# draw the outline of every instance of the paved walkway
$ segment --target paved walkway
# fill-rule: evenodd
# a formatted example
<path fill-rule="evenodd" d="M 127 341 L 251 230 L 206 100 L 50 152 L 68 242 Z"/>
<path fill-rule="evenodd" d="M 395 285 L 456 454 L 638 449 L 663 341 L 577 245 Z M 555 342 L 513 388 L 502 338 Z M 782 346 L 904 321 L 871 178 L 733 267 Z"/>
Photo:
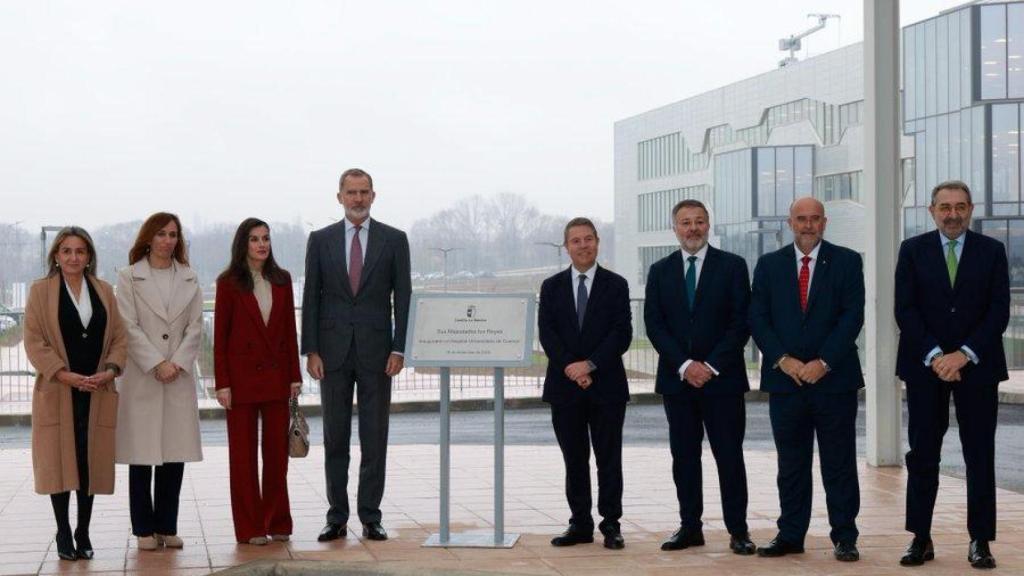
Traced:
<path fill-rule="evenodd" d="M 358 525 L 345 541 L 323 544 L 314 541 L 324 519 L 323 449 L 315 446 L 307 459 L 292 461 L 289 479 L 295 530 L 292 542 L 258 547 L 234 543 L 227 482 L 227 451 L 223 446 L 205 449 L 206 461 L 186 466 L 179 531 L 186 544 L 181 551 L 137 552 L 129 532 L 126 467 L 118 466 L 117 494 L 98 497 L 92 532 L 97 557 L 91 561 L 65 562 L 58 560 L 52 542 L 54 527 L 48 498 L 33 493 L 29 450 L 0 450 L 0 574 L 41 574 L 62 573 L 174 575 L 206 574 L 254 560 L 273 559 L 331 560 L 412 567 L 594 576 L 606 574 L 742 574 L 906 574 L 896 563 L 909 538 L 902 530 L 905 474 L 900 468 L 877 469 L 861 464 L 862 511 L 859 518 L 861 563 L 841 564 L 832 559 L 823 494 L 816 475 L 815 507 L 805 555 L 775 559 L 733 556 L 728 551 L 712 457 L 705 452 L 705 547 L 677 552 L 661 552 L 658 545 L 679 524 L 667 447 L 627 447 L 624 452 L 625 486 L 623 529 L 626 550 L 609 551 L 597 544 L 555 549 L 548 544 L 551 536 L 563 530 L 569 513 L 562 493 L 563 472 L 560 454 L 556 446 L 511 446 L 506 449 L 506 530 L 523 534 L 518 545 L 508 550 L 420 548 L 424 539 L 438 528 L 438 446 L 402 445 L 390 448 L 383 521 L 392 538 L 385 542 L 365 542 L 358 538 Z M 454 446 L 453 451 L 452 531 L 490 528 L 493 515 L 491 449 L 477 446 Z M 920 571 L 929 574 L 962 574 L 968 571 L 964 481 L 943 477 L 935 519 L 936 560 Z M 776 468 L 774 453 L 754 451 L 747 453 L 750 494 L 749 522 L 755 542 L 766 543 L 774 534 L 778 505 L 774 479 Z M 1024 574 L 1024 495 L 999 491 L 999 541 L 992 546 L 1001 573 Z M 358 450 L 353 448 L 353 464 L 358 463 Z"/>

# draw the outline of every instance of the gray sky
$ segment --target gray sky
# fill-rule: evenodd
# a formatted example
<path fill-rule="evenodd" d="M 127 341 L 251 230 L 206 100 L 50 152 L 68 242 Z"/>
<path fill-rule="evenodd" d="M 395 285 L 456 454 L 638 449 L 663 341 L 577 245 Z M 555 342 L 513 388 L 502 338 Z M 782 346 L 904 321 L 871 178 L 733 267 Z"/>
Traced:
<path fill-rule="evenodd" d="M 333 194 L 342 169 L 357 165 L 373 173 L 378 194 L 373 216 L 401 227 L 470 195 L 507 191 L 524 194 L 544 212 L 613 218 L 612 130 L 614 121 L 774 68 L 783 55 L 777 48 L 778 39 L 811 26 L 810 12 L 839 13 L 842 21 L 805 40 L 803 57 L 862 40 L 862 0 L 608 1 L 604 0 L 432 1 L 180 2 L 4 0 L 0 5 L 0 132 L 0 222 L 24 221 L 25 227 L 76 222 L 88 227 L 143 217 L 156 210 L 178 211 L 186 223 L 236 222 L 246 216 L 323 225 L 341 213 Z M 903 0 L 903 24 L 917 21 L 963 2 L 953 0 Z"/>

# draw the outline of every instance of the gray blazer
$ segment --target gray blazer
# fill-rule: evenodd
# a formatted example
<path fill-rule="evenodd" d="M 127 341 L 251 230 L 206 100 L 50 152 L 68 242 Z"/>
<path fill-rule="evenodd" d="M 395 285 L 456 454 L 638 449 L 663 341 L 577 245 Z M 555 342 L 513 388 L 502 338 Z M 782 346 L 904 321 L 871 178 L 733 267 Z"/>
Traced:
<path fill-rule="evenodd" d="M 343 364 L 355 337 L 359 351 L 358 363 L 368 366 L 379 366 L 383 372 L 388 355 L 394 351 L 404 353 L 411 292 L 410 251 L 406 233 L 373 219 L 369 225 L 365 260 L 359 289 L 356 295 L 352 294 L 348 277 L 345 248 L 345 222 L 341 221 L 311 233 L 307 245 L 303 298 L 301 351 L 303 355 L 318 353 L 323 361 L 325 370 L 339 369 Z"/>

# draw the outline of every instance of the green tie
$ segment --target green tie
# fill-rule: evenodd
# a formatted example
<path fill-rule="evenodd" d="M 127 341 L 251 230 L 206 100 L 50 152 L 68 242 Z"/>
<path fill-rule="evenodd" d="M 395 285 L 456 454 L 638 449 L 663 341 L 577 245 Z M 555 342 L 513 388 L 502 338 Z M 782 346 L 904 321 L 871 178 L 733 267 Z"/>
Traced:
<path fill-rule="evenodd" d="M 955 250 L 958 242 L 957 240 L 950 240 L 948 244 L 948 249 L 946 257 L 946 264 L 951 286 L 955 284 L 958 262 Z"/>

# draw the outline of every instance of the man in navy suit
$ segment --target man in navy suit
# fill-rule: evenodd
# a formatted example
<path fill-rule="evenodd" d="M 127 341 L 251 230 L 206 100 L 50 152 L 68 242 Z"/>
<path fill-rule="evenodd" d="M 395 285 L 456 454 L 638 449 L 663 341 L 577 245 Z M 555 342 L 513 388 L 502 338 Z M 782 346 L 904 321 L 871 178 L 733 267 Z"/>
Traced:
<path fill-rule="evenodd" d="M 707 241 L 710 226 L 707 208 L 698 200 L 682 200 L 673 209 L 673 227 L 682 249 L 652 264 L 647 278 L 644 317 L 648 337 L 659 355 L 655 392 L 661 393 L 668 422 L 674 481 L 680 508 L 681 527 L 662 545 L 662 551 L 705 545 L 701 520 L 703 508 L 701 454 L 705 428 L 717 464 L 725 524 L 730 534 L 730 548 L 735 554 L 750 555 L 757 549 L 750 539 L 746 518 L 748 495 L 742 447 L 745 431 L 744 394 L 749 388 L 743 351 L 748 338 L 747 313 L 750 298 L 749 275 L 743 258 L 710 246 Z"/>
<path fill-rule="evenodd" d="M 856 252 L 822 240 L 827 222 L 822 203 L 812 198 L 800 198 L 791 205 L 788 223 L 794 233 L 794 243 L 760 258 L 755 268 L 749 317 L 752 336 L 762 352 L 761 390 L 769 393 L 770 416 L 778 457 L 778 486 L 781 511 L 776 539 L 758 550 L 759 556 L 773 557 L 804 552 L 804 540 L 811 517 L 813 448 L 816 435 L 835 558 L 841 561 L 858 561 L 856 518 L 860 503 L 855 440 L 855 424 L 858 407 L 857 391 L 865 385 L 855 342 L 863 324 L 865 296 L 862 259 Z"/>
<path fill-rule="evenodd" d="M 624 547 L 619 520 L 622 514 L 622 433 L 626 404 L 629 399 L 628 385 L 622 357 L 631 344 L 632 330 L 628 285 L 624 278 L 597 265 L 599 238 L 593 223 L 587 218 L 573 218 L 564 229 L 564 243 L 572 262 L 571 267 L 546 279 L 541 286 L 538 320 L 540 341 L 548 359 L 542 399 L 551 405 L 553 426 L 566 467 L 566 494 L 571 512 L 569 528 L 550 542 L 556 547 L 593 542 L 594 521 L 591 512 L 592 504 L 589 462 L 591 442 L 596 456 L 598 483 L 598 511 L 603 519 L 599 526 L 607 548 L 620 549 Z"/>
<path fill-rule="evenodd" d="M 948 427 L 950 395 L 954 400 L 967 476 L 967 521 L 970 538 L 968 561 L 976 568 L 996 567 L 989 546 L 996 534 L 996 502 L 994 462 L 998 383 L 1008 378 L 1002 338 L 1008 324 L 1010 305 L 1008 262 L 1003 243 L 969 230 L 973 207 L 969 188 L 961 181 L 949 181 L 934 187 L 929 209 L 938 229 L 903 241 L 896 269 L 895 317 L 900 329 L 897 375 L 906 382 L 909 416 L 909 437 L 906 529 L 915 536 L 900 564 L 917 566 L 935 557 L 930 531 L 939 478 L 939 463 L 943 437 Z"/>

